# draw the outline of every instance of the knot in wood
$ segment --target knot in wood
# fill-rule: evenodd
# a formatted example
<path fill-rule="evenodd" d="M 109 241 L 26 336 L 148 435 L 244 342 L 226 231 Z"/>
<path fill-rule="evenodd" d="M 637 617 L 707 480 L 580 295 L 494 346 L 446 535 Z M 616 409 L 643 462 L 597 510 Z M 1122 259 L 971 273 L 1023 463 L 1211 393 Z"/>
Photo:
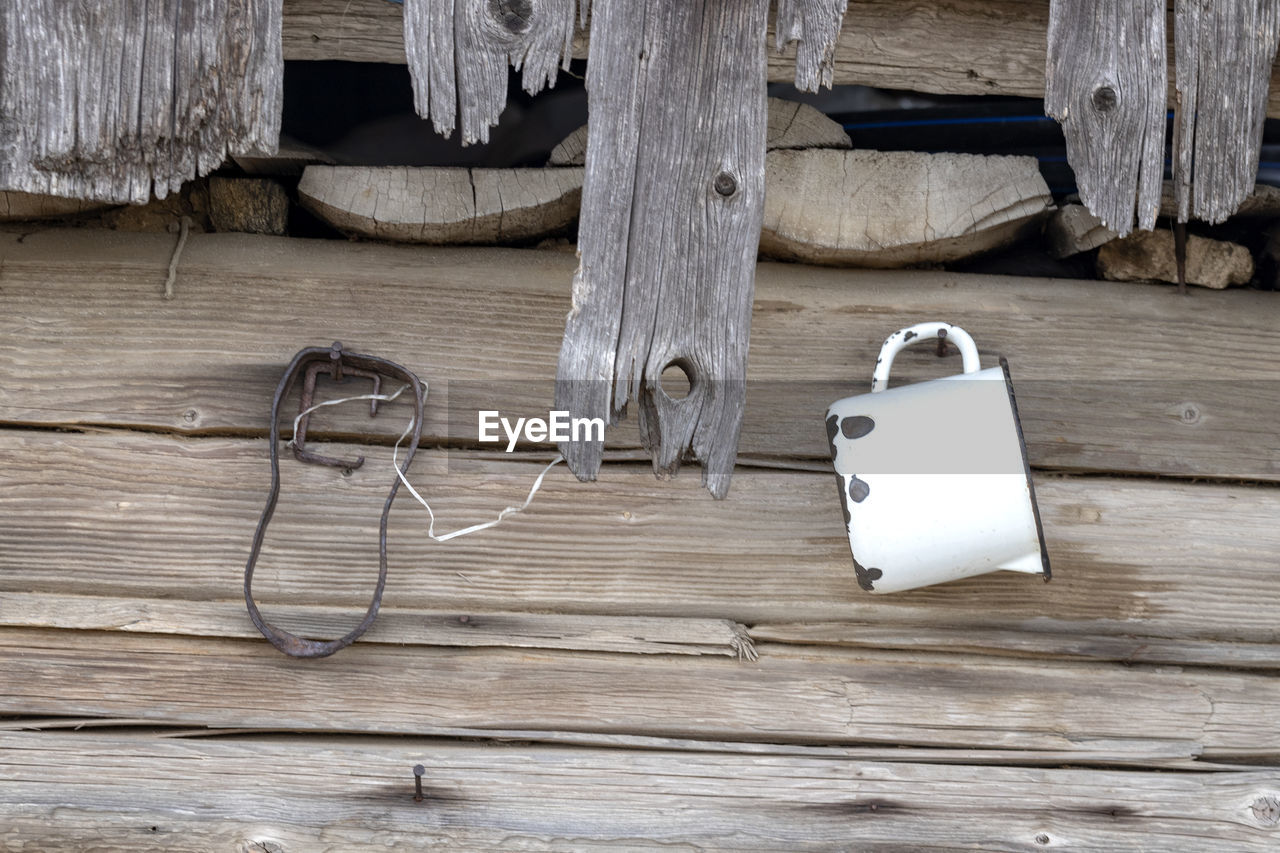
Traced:
<path fill-rule="evenodd" d="M 488 6 L 491 17 L 510 33 L 519 34 L 526 32 L 530 27 L 533 14 L 532 0 L 489 0 Z"/>
<path fill-rule="evenodd" d="M 1252 804 L 1251 808 L 1255 819 L 1260 823 L 1266 826 L 1273 826 L 1280 822 L 1280 797 L 1272 795 L 1258 797 Z"/>
<path fill-rule="evenodd" d="M 732 174 L 726 171 L 723 171 L 717 174 L 713 182 L 713 186 L 716 192 L 722 196 L 727 197 L 731 196 L 736 192 L 737 186 L 736 180 Z"/>
<path fill-rule="evenodd" d="M 1103 85 L 1095 89 L 1092 95 L 1092 103 L 1095 109 L 1099 112 L 1105 113 L 1114 109 L 1118 102 L 1118 96 L 1116 91 L 1111 85 Z"/>

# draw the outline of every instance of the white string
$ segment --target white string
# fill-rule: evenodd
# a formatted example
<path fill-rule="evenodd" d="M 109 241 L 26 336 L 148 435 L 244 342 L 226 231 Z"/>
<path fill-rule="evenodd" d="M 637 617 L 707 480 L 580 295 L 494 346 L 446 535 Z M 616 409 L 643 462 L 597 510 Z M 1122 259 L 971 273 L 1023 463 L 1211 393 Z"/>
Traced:
<path fill-rule="evenodd" d="M 416 412 L 393 447 L 393 465 L 396 475 L 412 496 L 427 510 L 430 519 L 427 534 L 430 539 L 440 543 L 497 526 L 508 517 L 521 512 L 528 508 L 551 468 L 563 461 L 563 456 L 559 454 L 539 472 L 523 504 L 505 507 L 494 519 L 440 535 L 434 534 L 435 515 L 429 503 L 412 485 L 401 470 L 398 460 L 398 452 L 402 443 L 415 428 L 417 417 Z M 368 394 L 330 400 L 315 404 L 300 412 L 294 420 L 293 429 L 296 436 L 301 418 L 321 408 L 359 400 L 375 400 L 389 402 L 399 397 L 410 386 L 406 384 L 390 395 Z M 423 400 L 425 405 L 428 385 L 423 381 Z M 295 446 L 292 437 L 287 446 Z"/>

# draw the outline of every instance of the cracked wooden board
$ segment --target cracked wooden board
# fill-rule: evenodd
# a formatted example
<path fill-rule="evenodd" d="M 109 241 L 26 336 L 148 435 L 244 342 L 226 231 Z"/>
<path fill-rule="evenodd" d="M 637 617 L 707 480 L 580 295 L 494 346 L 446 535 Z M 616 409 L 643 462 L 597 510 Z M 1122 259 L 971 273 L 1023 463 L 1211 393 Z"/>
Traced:
<path fill-rule="evenodd" d="M 281 4 L 272 0 L 238 0 L 232 3 L 186 0 L 168 3 L 164 14 L 121 0 L 76 4 L 37 0 L 0 6 L 0 137 L 7 141 L 0 163 L 0 189 L 105 201 L 142 203 L 178 190 L 185 181 L 218 168 L 228 154 L 275 150 L 279 134 L 283 72 L 281 53 Z"/>
<path fill-rule="evenodd" d="M 919 634 L 909 648 L 948 650 L 963 642 L 988 653 L 1265 667 L 1276 659 L 1274 627 L 1280 617 L 1280 583 L 1274 561 L 1280 550 L 1280 490 L 1269 488 L 1090 478 L 1038 478 L 1036 485 L 1056 579 L 1048 585 L 1016 574 L 991 575 L 895 596 L 869 596 L 856 583 L 830 472 L 739 470 L 733 499 L 710 502 L 693 481 L 659 484 L 638 466 L 609 464 L 597 485 L 580 485 L 562 469 L 553 469 L 530 508 L 488 531 L 440 545 L 426 539 L 426 510 L 402 497 L 391 514 L 387 610 L 472 615 L 519 610 L 599 617 L 662 617 L 680 620 L 670 637 L 708 644 L 700 625 L 725 619 L 748 625 L 809 623 L 816 643 L 902 645 L 901 634 Z M 234 439 L 190 440 L 124 431 L 80 435 L 5 429 L 12 462 L 0 493 L 0 609 L 0 622 L 112 629 L 112 606 L 93 617 L 87 595 L 129 600 L 135 616 L 177 598 L 192 615 L 194 630 L 213 619 L 220 634 L 242 614 L 239 586 L 250 539 L 265 497 L 269 471 L 263 442 Z M 301 606 L 311 625 L 325 619 L 336 637 L 362 613 L 376 575 L 377 516 L 390 481 L 389 448 L 330 447 L 335 454 L 366 453 L 366 465 L 349 475 L 284 459 L 282 496 L 256 576 L 255 595 L 270 614 Z M 438 513 L 437 533 L 482 521 L 523 497 L 543 461 L 486 461 L 424 449 L 409 474 Z M 387 642 L 448 638 L 387 623 Z M 806 633 L 793 629 L 770 628 L 763 636 L 804 644 Z M 517 646 L 539 620 L 513 626 L 508 643 Z M 9 594 L 37 595 L 41 607 L 24 609 Z M 235 636 L 253 636 L 246 617 Z"/>
<path fill-rule="evenodd" d="M 180 260 L 173 301 L 161 299 L 176 237 L 79 230 L 0 235 L 0 421 L 46 427 L 126 426 L 192 435 L 265 435 L 271 394 L 289 358 L 304 345 L 327 345 L 339 336 L 352 351 L 373 352 L 407 365 L 431 385 L 424 437 L 476 447 L 476 409 L 493 407 L 515 416 L 546 416 L 575 260 L 564 253 L 526 250 L 420 248 L 234 235 L 191 235 Z M 1242 290 L 1175 301 L 1164 287 L 997 277 L 930 272 L 849 271 L 760 263 L 741 452 L 754 463 L 829 465 L 829 448 L 820 415 L 832 401 L 866 389 L 884 335 L 910 323 L 943 317 L 971 331 L 990 365 L 998 352 L 1009 357 L 1033 466 L 1074 470 L 1280 481 L 1274 414 L 1280 401 L 1280 333 L 1271 322 L 1276 294 Z M 408 408 L 394 403 L 375 420 L 347 405 L 315 414 L 316 437 L 395 441 Z M 958 357 L 940 360 L 924 349 L 904 352 L 897 366 L 901 383 L 958 372 Z M 636 434 L 614 430 L 610 450 L 638 447 Z M 504 312 L 478 308 L 481 303 L 512 306 Z"/>
<path fill-rule="evenodd" d="M 830 757 L 698 755 L 680 752 L 372 739 L 333 739 L 319 746 L 283 737 L 162 740 L 145 736 L 41 733 L 0 736 L 0 814 L 9 840 L 43 849 L 157 849 L 175 844 L 206 849 L 376 849 L 432 843 L 483 849 L 550 846 L 617 850 L 623 836 L 628 850 L 693 845 L 701 849 L 823 849 L 852 843 L 884 849 L 928 846 L 1026 848 L 1049 845 L 1084 851 L 1151 845 L 1170 851 L 1196 851 L 1222 843 L 1241 850 L 1270 850 L 1278 839 L 1273 807 L 1280 778 L 1272 767 L 1228 773 L 1163 774 L 1118 770 L 1026 769 L 849 760 Z M 424 764 L 424 803 L 413 802 L 412 765 Z"/>
<path fill-rule="evenodd" d="M 889 744 L 1095 753 L 1112 742 L 1132 756 L 1146 742 L 1153 754 L 1166 757 L 1172 741 L 1182 745 L 1187 756 L 1264 763 L 1280 759 L 1280 723 L 1273 713 L 1280 689 L 1268 674 L 916 653 L 759 645 L 759 661 L 749 663 L 711 656 L 662 656 L 496 649 L 454 649 L 357 643 L 331 658 L 301 666 L 262 641 L 11 628 L 0 631 L 0 676 L 8 686 L 0 706 L 4 715 L 118 717 L 164 725 L 266 728 L 281 731 L 433 736 L 460 728 L 647 735 L 660 737 L 841 745 Z"/>

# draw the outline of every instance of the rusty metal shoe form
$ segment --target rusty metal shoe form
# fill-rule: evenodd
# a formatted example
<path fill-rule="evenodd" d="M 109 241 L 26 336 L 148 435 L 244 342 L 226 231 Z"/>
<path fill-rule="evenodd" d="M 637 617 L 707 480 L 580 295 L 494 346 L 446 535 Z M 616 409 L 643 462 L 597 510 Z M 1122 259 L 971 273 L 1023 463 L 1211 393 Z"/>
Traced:
<path fill-rule="evenodd" d="M 414 396 L 414 417 L 406 454 L 400 468 L 401 475 L 407 474 L 420 440 L 425 397 L 422 384 L 416 375 L 399 364 L 373 356 L 345 352 L 338 341 L 330 347 L 308 347 L 296 354 L 279 382 L 273 399 L 270 424 L 271 486 L 267 501 L 255 532 L 244 575 L 244 593 L 249 616 L 260 631 L 279 650 L 293 657 L 315 658 L 328 656 L 349 645 L 366 632 L 377 616 L 387 577 L 387 533 L 389 513 L 400 486 L 401 477 L 394 478 L 381 515 L 379 545 L 379 574 L 372 600 L 362 620 L 352 631 L 337 639 L 325 641 L 309 640 L 274 626 L 263 617 L 252 596 L 253 575 L 268 525 L 273 515 L 280 490 L 279 461 L 279 410 L 300 375 L 305 378 L 293 444 L 295 455 L 300 461 L 351 469 L 359 467 L 365 459 L 342 460 L 311 453 L 305 449 L 305 436 L 317 375 L 327 372 L 336 383 L 348 376 L 368 378 L 373 381 L 375 395 L 379 394 L 382 376 L 399 380 L 412 389 Z M 378 399 L 371 401 L 371 416 L 376 415 Z"/>

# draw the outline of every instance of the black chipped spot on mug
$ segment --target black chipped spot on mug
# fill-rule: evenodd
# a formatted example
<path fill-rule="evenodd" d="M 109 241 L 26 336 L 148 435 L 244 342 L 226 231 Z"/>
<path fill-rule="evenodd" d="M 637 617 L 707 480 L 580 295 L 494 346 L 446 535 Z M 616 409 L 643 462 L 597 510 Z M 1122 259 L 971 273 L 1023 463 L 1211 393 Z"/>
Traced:
<path fill-rule="evenodd" d="M 870 492 L 869 484 L 859 478 L 856 475 L 849 478 L 848 495 L 854 502 L 859 503 L 866 499 Z"/>
<path fill-rule="evenodd" d="M 839 431 L 839 419 L 837 415 L 833 414 L 826 419 L 827 436 L 832 455 L 833 461 L 837 453 L 837 449 L 834 442 L 834 439 Z"/>
<path fill-rule="evenodd" d="M 857 581 L 860 587 L 866 591 L 874 591 L 873 583 L 883 577 L 883 572 L 878 568 L 866 568 L 861 565 L 855 557 L 854 564 Z"/>
<path fill-rule="evenodd" d="M 916 332 L 912 331 L 907 331 L 903 338 L 904 342 L 910 342 L 913 338 L 918 336 Z"/>
<path fill-rule="evenodd" d="M 843 478 L 837 471 L 836 475 L 837 487 L 843 512 L 846 532 L 851 521 L 851 514 L 844 486 Z"/>
<path fill-rule="evenodd" d="M 863 437 L 870 433 L 876 427 L 873 419 L 867 416 L 850 416 L 842 419 L 840 423 L 840 430 L 846 439 L 855 439 Z"/>

